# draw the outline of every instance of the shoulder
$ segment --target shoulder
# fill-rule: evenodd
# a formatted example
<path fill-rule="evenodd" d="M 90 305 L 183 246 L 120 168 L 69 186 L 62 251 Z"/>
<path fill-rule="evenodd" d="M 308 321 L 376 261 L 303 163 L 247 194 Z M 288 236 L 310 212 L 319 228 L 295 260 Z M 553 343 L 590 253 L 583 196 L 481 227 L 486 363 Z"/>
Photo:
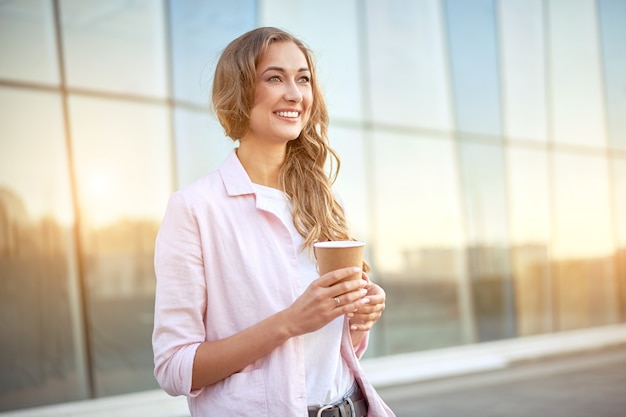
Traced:
<path fill-rule="evenodd" d="M 181 188 L 173 193 L 169 200 L 175 204 L 181 204 L 190 208 L 206 204 L 206 202 L 214 201 L 222 196 L 226 195 L 224 186 L 218 171 L 217 170 Z"/>

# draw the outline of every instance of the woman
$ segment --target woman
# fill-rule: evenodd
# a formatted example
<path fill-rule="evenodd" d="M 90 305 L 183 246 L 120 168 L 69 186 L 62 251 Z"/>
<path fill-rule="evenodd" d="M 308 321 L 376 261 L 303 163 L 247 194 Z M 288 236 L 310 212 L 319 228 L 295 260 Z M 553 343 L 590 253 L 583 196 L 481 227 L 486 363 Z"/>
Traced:
<path fill-rule="evenodd" d="M 329 178 L 324 169 L 328 157 L 338 160 L 326 142 L 328 115 L 309 50 L 290 34 L 275 28 L 257 28 L 232 41 L 222 53 L 215 72 L 212 97 L 214 109 L 227 135 L 240 144 L 215 172 L 172 195 L 157 238 L 155 256 L 157 283 L 153 340 L 156 379 L 170 395 L 187 395 L 192 416 L 333 416 L 337 415 L 384 416 L 393 415 L 366 379 L 358 361 L 366 348 L 369 328 L 381 317 L 386 295 L 362 273 L 363 280 L 337 282 L 361 269 L 345 268 L 318 277 L 311 248 L 315 241 L 351 239 L 344 213 L 330 187 L 337 170 Z"/>

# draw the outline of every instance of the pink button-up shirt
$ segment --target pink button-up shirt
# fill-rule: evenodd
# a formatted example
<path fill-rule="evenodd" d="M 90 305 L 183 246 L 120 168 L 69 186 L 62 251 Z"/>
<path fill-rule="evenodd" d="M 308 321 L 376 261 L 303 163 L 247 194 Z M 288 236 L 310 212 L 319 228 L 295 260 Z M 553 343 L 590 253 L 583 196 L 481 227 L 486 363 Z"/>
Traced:
<path fill-rule="evenodd" d="M 155 252 L 155 267 L 157 279 L 153 341 L 156 380 L 169 395 L 187 395 L 192 417 L 223 416 L 307 416 L 303 337 L 291 338 L 268 355 L 216 384 L 195 391 L 191 391 L 192 369 L 196 350 L 203 341 L 222 339 L 248 328 L 265 318 L 289 307 L 303 290 L 297 278 L 297 250 L 285 225 L 268 210 L 262 198 L 256 195 L 250 179 L 233 151 L 218 170 L 172 195 L 157 238 Z M 369 416 L 393 416 L 364 375 L 358 360 L 367 347 L 367 335 L 357 347 L 353 348 L 346 319 L 341 344 L 341 354 L 359 382 L 369 402 Z"/>

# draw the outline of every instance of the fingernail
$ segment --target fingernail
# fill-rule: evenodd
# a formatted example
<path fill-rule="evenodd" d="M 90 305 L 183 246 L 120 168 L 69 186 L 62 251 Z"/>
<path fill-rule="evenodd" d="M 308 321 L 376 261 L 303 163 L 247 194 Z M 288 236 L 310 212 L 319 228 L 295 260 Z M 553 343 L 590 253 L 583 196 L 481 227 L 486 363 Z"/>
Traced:
<path fill-rule="evenodd" d="M 368 298 L 361 298 L 363 299 L 359 300 L 359 303 L 362 304 L 366 304 L 370 302 L 370 299 Z"/>
<path fill-rule="evenodd" d="M 349 327 L 351 328 L 349 329 L 356 331 L 357 330 L 357 326 L 353 325 Z"/>
<path fill-rule="evenodd" d="M 367 292 L 369 292 L 365 289 L 361 289 L 361 292 L 363 296 L 367 295 Z"/>
<path fill-rule="evenodd" d="M 352 269 L 352 273 L 357 273 L 361 271 L 361 269 L 357 267 L 353 267 Z"/>
<path fill-rule="evenodd" d="M 347 316 L 349 318 L 353 318 L 354 316 L 354 314 L 352 313 L 348 313 Z"/>

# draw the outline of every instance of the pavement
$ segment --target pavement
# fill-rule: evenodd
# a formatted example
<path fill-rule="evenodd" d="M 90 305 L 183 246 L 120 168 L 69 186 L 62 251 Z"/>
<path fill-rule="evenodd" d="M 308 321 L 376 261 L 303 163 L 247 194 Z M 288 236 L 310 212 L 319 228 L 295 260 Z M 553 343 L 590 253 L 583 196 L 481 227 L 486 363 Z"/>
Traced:
<path fill-rule="evenodd" d="M 516 417 L 520 416 L 547 417 L 626 417 L 626 344 L 602 348 L 511 363 L 506 368 L 396 386 L 379 387 L 378 392 L 399 417 Z"/>
<path fill-rule="evenodd" d="M 398 417 L 530 417 L 626 417 L 626 323 L 609 326 L 504 340 L 375 358 L 361 361 L 366 373 L 380 394 Z M 0 413 L 0 417 L 181 417 L 189 416 L 185 397 L 170 397 L 160 389 Z"/>

